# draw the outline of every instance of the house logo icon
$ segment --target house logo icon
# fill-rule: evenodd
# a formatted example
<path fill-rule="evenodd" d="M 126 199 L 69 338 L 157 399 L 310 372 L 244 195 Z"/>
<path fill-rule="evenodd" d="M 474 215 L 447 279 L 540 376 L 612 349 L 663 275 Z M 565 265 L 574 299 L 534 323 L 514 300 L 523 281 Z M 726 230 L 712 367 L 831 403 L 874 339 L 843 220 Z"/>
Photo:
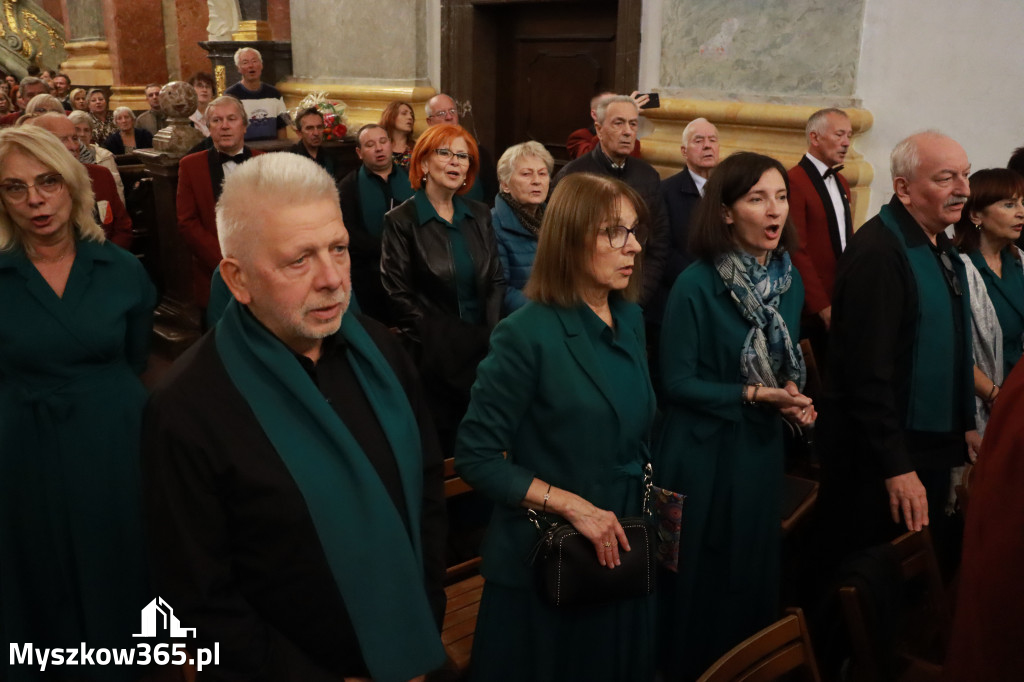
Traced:
<path fill-rule="evenodd" d="M 132 636 L 136 638 L 147 638 L 156 637 L 160 631 L 164 631 L 171 637 L 196 637 L 196 628 L 185 628 L 181 627 L 179 620 L 173 613 L 173 608 L 165 601 L 161 597 L 157 597 L 141 610 L 141 632 Z"/>

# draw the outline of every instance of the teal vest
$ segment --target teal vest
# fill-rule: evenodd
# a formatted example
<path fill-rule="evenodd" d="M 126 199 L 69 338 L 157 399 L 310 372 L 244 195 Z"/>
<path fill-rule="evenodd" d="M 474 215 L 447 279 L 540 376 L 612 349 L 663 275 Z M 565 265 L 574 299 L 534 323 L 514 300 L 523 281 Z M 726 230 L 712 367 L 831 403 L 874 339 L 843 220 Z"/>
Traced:
<path fill-rule="evenodd" d="M 962 308 L 961 357 L 955 357 L 956 350 L 954 317 L 946 277 L 940 264 L 927 243 L 909 248 L 897 218 L 889 206 L 882 206 L 879 215 L 884 225 L 895 235 L 909 262 L 917 287 L 918 309 L 905 428 L 917 431 L 947 433 L 953 430 L 958 409 L 964 415 L 972 413 L 973 357 L 969 325 L 971 317 L 965 267 L 953 248 L 946 253 L 962 294 L 953 302 Z M 959 384 L 963 395 L 955 396 L 958 370 L 961 374 Z"/>

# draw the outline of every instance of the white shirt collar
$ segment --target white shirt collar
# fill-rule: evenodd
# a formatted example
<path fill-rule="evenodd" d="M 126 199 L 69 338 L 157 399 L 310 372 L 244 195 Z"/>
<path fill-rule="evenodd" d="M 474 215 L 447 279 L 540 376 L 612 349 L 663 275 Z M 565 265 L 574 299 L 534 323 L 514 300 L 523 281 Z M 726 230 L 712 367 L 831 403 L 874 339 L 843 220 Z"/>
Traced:
<path fill-rule="evenodd" d="M 826 172 L 830 167 L 809 153 L 804 154 L 818 170 L 820 175 L 823 177 Z"/>
<path fill-rule="evenodd" d="M 707 178 L 695 173 L 687 166 L 687 171 L 688 171 L 695 184 L 699 194 L 703 197 L 704 193 L 705 186 L 707 182 Z"/>

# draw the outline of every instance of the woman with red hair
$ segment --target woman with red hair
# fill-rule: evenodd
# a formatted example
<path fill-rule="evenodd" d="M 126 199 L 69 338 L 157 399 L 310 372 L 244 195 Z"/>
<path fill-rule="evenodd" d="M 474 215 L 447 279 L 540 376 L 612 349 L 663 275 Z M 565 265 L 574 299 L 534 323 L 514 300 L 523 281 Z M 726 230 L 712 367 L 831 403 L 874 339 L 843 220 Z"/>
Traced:
<path fill-rule="evenodd" d="M 479 169 L 479 150 L 471 134 L 458 125 L 441 124 L 428 129 L 414 146 L 409 171 L 414 196 L 385 215 L 382 239 L 381 276 L 400 331 L 418 361 L 443 446 L 449 453 L 454 442 L 455 430 L 466 409 L 477 366 L 487 353 L 489 336 L 500 315 L 505 285 L 488 206 L 461 196 L 472 187 Z"/>

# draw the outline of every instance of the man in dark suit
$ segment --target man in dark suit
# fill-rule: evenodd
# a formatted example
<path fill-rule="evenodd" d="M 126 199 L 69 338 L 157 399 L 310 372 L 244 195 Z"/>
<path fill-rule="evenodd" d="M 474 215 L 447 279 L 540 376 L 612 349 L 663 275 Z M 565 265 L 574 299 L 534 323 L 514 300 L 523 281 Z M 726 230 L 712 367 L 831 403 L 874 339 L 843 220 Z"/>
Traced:
<path fill-rule="evenodd" d="M 179 163 L 179 179 L 177 191 L 177 214 L 179 230 L 193 257 L 193 284 L 196 303 L 205 308 L 209 299 L 211 276 L 221 259 L 221 252 L 217 237 L 215 211 L 216 202 L 220 195 L 222 183 L 239 165 L 252 156 L 259 154 L 244 146 L 244 137 L 248 122 L 247 114 L 240 101 L 230 96 L 221 96 L 208 105 L 205 116 L 213 145 L 211 149 L 187 155 Z"/>
<path fill-rule="evenodd" d="M 592 151 L 570 162 L 556 175 L 552 190 L 563 177 L 573 173 L 585 172 L 614 177 L 626 183 L 638 191 L 645 202 L 650 215 L 647 238 L 644 250 L 642 302 L 648 322 L 659 327 L 666 293 L 662 284 L 668 252 L 668 223 L 660 190 L 660 177 L 655 169 L 645 161 L 631 157 L 639 124 L 639 109 L 636 101 L 628 95 L 618 95 L 601 100 L 597 110 L 595 126 L 600 142 Z"/>
<path fill-rule="evenodd" d="M 107 238 L 124 249 L 130 249 L 133 239 L 133 226 L 124 204 L 121 200 L 112 174 L 108 169 L 96 164 L 83 164 L 89 174 L 96 204 L 95 209 L 97 221 L 103 228 Z M 75 126 L 64 114 L 51 112 L 28 120 L 25 125 L 33 125 L 47 130 L 56 136 L 75 159 L 79 159 L 79 142 Z"/>
<path fill-rule="evenodd" d="M 666 268 L 665 284 L 671 287 L 677 277 L 692 260 L 688 252 L 689 224 L 695 210 L 703 195 L 704 187 L 711 172 L 718 163 L 720 151 L 717 128 L 704 118 L 696 118 L 683 129 L 681 151 L 686 165 L 679 173 L 661 182 L 661 192 L 665 202 L 671 239 L 671 247 Z"/>
<path fill-rule="evenodd" d="M 393 161 L 391 143 L 386 130 L 378 124 L 366 124 L 357 133 L 357 154 L 363 165 L 348 174 L 339 184 L 341 209 L 350 238 L 351 268 L 353 287 L 357 294 L 361 311 L 377 320 L 390 326 L 395 324 L 388 299 L 381 280 L 381 238 L 385 213 L 412 197 L 413 193 L 407 172 Z"/>
<path fill-rule="evenodd" d="M 792 255 L 792 261 L 799 271 L 804 282 L 806 294 L 802 331 L 810 341 L 819 366 L 824 367 L 827 333 L 831 323 L 831 304 L 837 261 L 852 237 L 849 182 L 839 173 L 851 142 L 852 128 L 849 117 L 840 109 L 829 108 L 816 111 L 806 123 L 807 151 L 799 164 L 788 171 L 790 186 L 790 216 L 799 236 L 799 247 Z"/>

